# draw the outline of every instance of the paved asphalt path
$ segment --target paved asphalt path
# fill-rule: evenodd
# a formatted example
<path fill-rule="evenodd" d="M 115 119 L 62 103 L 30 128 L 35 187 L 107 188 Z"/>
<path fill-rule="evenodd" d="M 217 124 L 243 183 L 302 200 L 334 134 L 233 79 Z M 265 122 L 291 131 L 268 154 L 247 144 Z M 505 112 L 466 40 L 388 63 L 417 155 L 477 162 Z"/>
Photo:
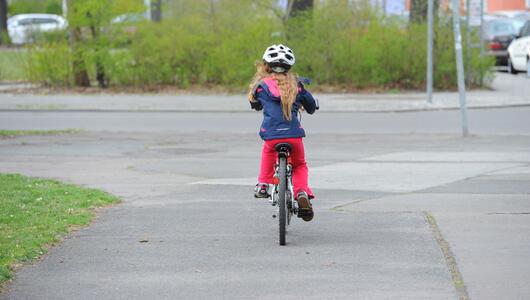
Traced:
<path fill-rule="evenodd" d="M 164 112 L 28 112 L 24 111 L 14 112 L 0 111 L 0 128 L 7 129 L 50 129 L 77 128 L 89 130 L 130 131 L 138 132 L 169 131 L 180 131 L 255 132 L 259 125 L 259 113 L 212 113 L 198 112 L 194 113 Z M 331 113 L 319 112 L 317 118 L 303 114 L 302 122 L 309 133 L 369 134 L 394 133 L 461 133 L 460 113 L 457 109 L 449 111 L 434 111 L 388 113 Z M 530 107 L 514 108 L 477 109 L 469 110 L 468 115 L 470 132 L 478 134 L 530 134 Z"/>
<path fill-rule="evenodd" d="M 1 295 L 1 299 L 390 299 L 524 299 L 530 292 L 527 282 L 530 272 L 530 148 L 529 108 L 469 111 L 473 136 L 464 139 L 459 136 L 458 112 L 354 114 L 323 113 L 314 117 L 304 116 L 303 122 L 310 135 L 305 141 L 310 169 L 310 181 L 317 195 L 315 220 L 309 223 L 296 219 L 289 231 L 287 247 L 278 247 L 277 226 L 269 203 L 252 198 L 253 184 L 257 172 L 260 144 L 255 132 L 259 116 L 249 113 L 223 114 L 193 113 L 110 113 L 0 112 L 0 129 L 35 129 L 84 128 L 86 132 L 53 136 L 30 136 L 0 140 L 0 171 L 55 178 L 74 183 L 103 189 L 122 197 L 123 203 L 102 211 L 91 226 L 77 231 L 37 262 L 18 271 L 15 279 Z"/>
<path fill-rule="evenodd" d="M 83 93 L 48 93 L 42 90 L 22 89 L 17 93 L 10 93 L 0 94 L 0 111 L 25 110 L 54 110 L 67 111 L 71 110 L 98 111 L 165 111 L 188 112 L 192 111 L 227 112 L 245 112 L 249 110 L 249 106 L 243 93 L 230 94 L 208 93 L 204 94 L 182 93 L 150 93 L 144 94 L 87 92 Z M 320 101 L 322 108 L 327 111 L 340 112 L 385 112 L 422 110 L 459 109 L 459 92 L 435 92 L 431 103 L 427 103 L 425 92 L 411 91 L 401 93 L 364 93 L 314 94 Z M 466 103 L 469 108 L 490 107 L 530 106 L 530 79 L 523 75 L 516 76 L 505 73 L 496 73 L 494 78 L 490 85 L 491 89 L 485 90 L 474 90 L 466 92 Z M 0 83 L 0 91 L 10 87 Z"/>

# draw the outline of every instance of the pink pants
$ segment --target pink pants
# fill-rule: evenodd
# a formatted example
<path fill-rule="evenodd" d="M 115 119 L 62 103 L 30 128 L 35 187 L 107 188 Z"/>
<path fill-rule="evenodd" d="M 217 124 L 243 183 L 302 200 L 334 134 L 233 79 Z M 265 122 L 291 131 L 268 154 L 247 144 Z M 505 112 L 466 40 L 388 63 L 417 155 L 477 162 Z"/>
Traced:
<path fill-rule="evenodd" d="M 312 198 L 314 197 L 312 192 L 308 185 L 308 170 L 305 158 L 304 146 L 301 138 L 287 138 L 285 139 L 277 139 L 264 141 L 261 160 L 260 171 L 258 179 L 258 182 L 263 183 L 273 183 L 274 169 L 274 164 L 276 163 L 277 153 L 274 148 L 276 144 L 285 142 L 291 144 L 292 148 L 290 154 L 291 164 L 293 168 L 292 179 L 295 197 L 300 191 L 304 191 Z"/>

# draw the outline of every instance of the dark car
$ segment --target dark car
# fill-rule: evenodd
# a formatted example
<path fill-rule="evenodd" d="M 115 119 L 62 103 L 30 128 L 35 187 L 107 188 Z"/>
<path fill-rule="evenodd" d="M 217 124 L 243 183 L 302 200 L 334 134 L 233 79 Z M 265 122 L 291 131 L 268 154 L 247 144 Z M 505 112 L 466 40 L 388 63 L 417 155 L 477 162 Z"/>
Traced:
<path fill-rule="evenodd" d="M 508 57 L 507 49 L 511 42 L 515 39 L 518 34 L 514 20 L 506 18 L 493 18 L 484 21 L 483 38 L 488 50 L 487 54 L 496 57 L 496 65 L 500 65 L 504 66 L 507 65 Z"/>
<path fill-rule="evenodd" d="M 520 32 L 526 21 L 530 20 L 530 11 L 498 11 L 494 13 L 490 16 L 506 18 L 510 19 L 514 21 L 514 26 L 515 26 L 518 33 Z"/>

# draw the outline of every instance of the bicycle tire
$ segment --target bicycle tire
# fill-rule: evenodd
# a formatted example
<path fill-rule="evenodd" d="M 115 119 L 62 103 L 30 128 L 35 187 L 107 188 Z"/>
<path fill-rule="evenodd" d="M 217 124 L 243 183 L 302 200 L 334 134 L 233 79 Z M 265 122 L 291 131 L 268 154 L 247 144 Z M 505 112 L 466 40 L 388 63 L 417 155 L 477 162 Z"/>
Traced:
<path fill-rule="evenodd" d="M 279 245 L 286 245 L 286 231 L 287 207 L 286 200 L 287 178 L 287 173 L 286 175 L 287 167 L 287 157 L 279 157 L 279 179 L 280 179 L 278 191 L 278 198 L 279 220 Z"/>

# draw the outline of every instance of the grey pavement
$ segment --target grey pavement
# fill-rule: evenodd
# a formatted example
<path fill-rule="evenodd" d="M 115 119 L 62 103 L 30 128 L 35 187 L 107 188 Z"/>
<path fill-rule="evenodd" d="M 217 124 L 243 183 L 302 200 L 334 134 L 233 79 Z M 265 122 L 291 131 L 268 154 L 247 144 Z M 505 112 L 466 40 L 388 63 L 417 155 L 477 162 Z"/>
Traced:
<path fill-rule="evenodd" d="M 316 217 L 310 224 L 296 220 L 290 229 L 287 247 L 277 246 L 277 227 L 270 204 L 251 198 L 259 160 L 260 142 L 255 133 L 260 115 L 249 111 L 243 95 L 129 95 L 125 94 L 61 95 L 0 94 L 0 129 L 52 129 L 79 128 L 87 131 L 75 134 L 0 139 L 0 172 L 13 172 L 56 179 L 106 190 L 121 197 L 124 203 L 102 211 L 92 226 L 75 232 L 40 261 L 20 269 L 0 299 L 218 299 L 322 299 L 524 299 L 530 291 L 526 283 L 530 253 L 528 233 L 530 225 L 530 107 L 530 92 L 527 77 L 499 73 L 493 84 L 494 90 L 468 92 L 471 137 L 461 139 L 457 93 L 436 93 L 433 104 L 426 104 L 423 93 L 365 95 L 361 94 L 318 95 L 323 109 L 316 117 L 304 116 L 302 121 L 308 133 L 306 146 L 310 169 L 310 180 L 319 200 L 315 201 Z M 463 279 L 464 289 L 454 282 Z"/>
<path fill-rule="evenodd" d="M 0 140 L 0 171 L 51 178 L 102 189 L 122 197 L 123 203 L 101 211 L 93 224 L 74 233 L 37 262 L 19 270 L 0 299 L 301 299 L 525 299 L 530 292 L 528 284 L 530 253 L 530 132 L 528 108 L 473 110 L 475 134 L 465 139 L 459 136 L 458 112 L 358 113 L 325 113 L 304 117 L 303 121 L 308 133 L 305 143 L 310 170 L 310 183 L 317 193 L 315 221 L 307 223 L 296 218 L 290 228 L 285 248 L 278 246 L 277 227 L 271 205 L 252 197 L 258 165 L 261 143 L 256 132 L 260 116 L 250 113 L 231 113 L 1 112 L 0 128 L 21 129 L 41 125 L 45 128 L 86 128 L 86 132 L 53 136 L 30 136 Z M 461 288 L 450 269 L 455 267 L 466 288 Z M 428 124 L 428 130 L 418 130 L 422 124 Z"/>
<path fill-rule="evenodd" d="M 188 93 L 170 94 L 107 94 L 103 93 L 85 94 L 25 94 L 26 89 L 22 88 L 18 93 L 12 93 L 6 92 L 0 95 L 0 110 L 49 110 L 62 111 L 66 110 L 87 111 L 162 111 L 185 112 L 193 111 L 212 112 L 224 111 L 229 112 L 249 111 L 249 106 L 244 94 L 224 95 L 213 94 L 207 95 L 200 95 Z M 315 94 L 320 101 L 323 110 L 330 112 L 378 112 L 457 109 L 459 105 L 458 92 L 438 92 L 434 94 L 432 103 L 426 103 L 426 94 L 419 92 L 407 92 L 403 93 L 365 94 Z M 495 73 L 495 78 L 492 83 L 492 90 L 485 90 L 471 91 L 467 93 L 467 100 L 469 108 L 479 108 L 517 106 L 530 106 L 530 79 L 523 75 L 518 76 L 505 73 Z"/>
<path fill-rule="evenodd" d="M 259 128 L 260 112 L 195 112 L 191 113 L 181 112 L 135 112 L 39 111 L 0 111 L 0 129 L 60 129 L 71 128 L 100 131 L 108 130 L 113 131 L 153 132 L 166 131 L 191 131 L 230 132 L 256 132 Z M 389 113 L 358 113 L 330 112 L 323 110 L 317 113 L 318 117 L 302 114 L 302 123 L 308 134 L 319 133 L 364 134 L 401 134 L 424 133 L 448 133 L 457 134 L 461 132 L 460 112 L 456 110 Z M 471 134 L 516 134 L 527 135 L 530 131 L 530 107 L 509 107 L 506 108 L 472 109 L 468 111 L 469 127 Z"/>

